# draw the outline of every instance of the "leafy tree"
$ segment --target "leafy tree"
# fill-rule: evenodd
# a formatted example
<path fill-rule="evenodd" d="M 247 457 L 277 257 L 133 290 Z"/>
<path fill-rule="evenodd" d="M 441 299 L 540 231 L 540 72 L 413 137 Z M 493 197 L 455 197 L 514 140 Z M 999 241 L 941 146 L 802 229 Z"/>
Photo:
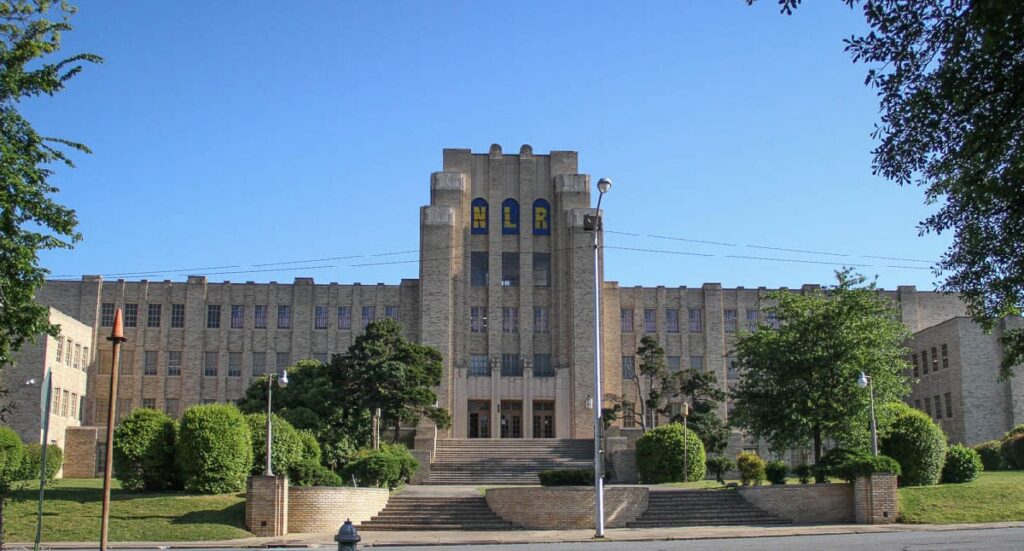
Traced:
<path fill-rule="evenodd" d="M 113 468 L 115 475 L 125 489 L 157 491 L 175 487 L 177 482 L 175 463 L 175 422 L 163 412 L 147 408 L 140 408 L 133 411 L 118 424 L 114 432 Z"/>
<path fill-rule="evenodd" d="M 961 294 L 973 319 L 989 331 L 1006 315 L 1020 315 L 1024 307 L 1024 250 L 1018 240 L 1024 229 L 1024 103 L 1019 95 L 1024 88 L 1024 2 L 1005 0 L 842 0 L 851 7 L 861 3 L 870 32 L 844 41 L 853 60 L 870 65 L 865 83 L 879 91 L 881 119 L 872 136 L 880 142 L 873 152 L 873 171 L 899 184 L 925 187 L 927 203 L 940 203 L 940 209 L 920 223 L 921 233 L 953 232 L 953 242 L 937 265 L 937 272 L 948 274 L 941 288 Z M 1005 353 L 1001 367 L 1001 376 L 1012 376 L 1012 367 L 1024 361 L 1024 328 L 1004 330 Z M 801 0 L 777 0 L 783 13 L 791 14 Z"/>
<path fill-rule="evenodd" d="M 837 285 L 829 289 L 801 294 L 784 291 L 771 292 L 767 298 L 776 304 L 765 309 L 782 323 L 776 331 L 766 328 L 742 335 L 735 344 L 742 377 L 732 393 L 735 407 L 732 422 L 757 437 L 767 440 L 773 450 L 781 450 L 813 444 L 815 463 L 821 458 L 823 440 L 830 438 L 849 448 L 865 449 L 868 444 L 869 392 L 856 384 L 861 371 L 872 377 L 874 397 L 878 404 L 897 400 L 910 390 L 902 371 L 906 368 L 902 344 L 909 335 L 892 304 L 877 293 L 874 283 L 865 285 L 865 278 L 845 270 L 837 273 Z"/>
<path fill-rule="evenodd" d="M 39 265 L 38 251 L 71 247 L 82 238 L 76 230 L 77 220 L 74 211 L 57 203 L 50 195 L 59 190 L 48 181 L 53 174 L 52 164 L 74 165 L 64 150 L 89 151 L 84 145 L 63 139 L 40 136 L 17 109 L 23 99 L 44 95 L 52 96 L 63 90 L 66 83 L 80 72 L 84 62 L 100 62 L 101 58 L 91 54 L 79 54 L 57 61 L 50 59 L 61 47 L 61 33 L 72 30 L 68 22 L 76 9 L 66 2 L 55 3 L 49 0 L 0 0 L 0 365 L 9 364 L 24 342 L 41 333 L 57 335 L 59 327 L 49 323 L 48 308 L 35 302 L 35 294 L 43 283 L 46 270 Z"/>

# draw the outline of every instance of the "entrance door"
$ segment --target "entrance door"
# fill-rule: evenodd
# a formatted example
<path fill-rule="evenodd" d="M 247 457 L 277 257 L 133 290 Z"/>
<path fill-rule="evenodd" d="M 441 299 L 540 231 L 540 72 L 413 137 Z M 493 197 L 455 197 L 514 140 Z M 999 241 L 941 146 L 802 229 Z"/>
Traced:
<path fill-rule="evenodd" d="M 490 438 L 490 401 L 470 401 L 468 407 L 468 429 L 467 434 L 468 438 Z"/>
<path fill-rule="evenodd" d="M 501 438 L 523 438 L 522 423 L 522 401 L 501 401 Z"/>
<path fill-rule="evenodd" d="M 554 438 L 555 434 L 554 423 L 554 403 L 549 401 L 543 402 L 535 401 L 533 404 L 533 438 Z"/>

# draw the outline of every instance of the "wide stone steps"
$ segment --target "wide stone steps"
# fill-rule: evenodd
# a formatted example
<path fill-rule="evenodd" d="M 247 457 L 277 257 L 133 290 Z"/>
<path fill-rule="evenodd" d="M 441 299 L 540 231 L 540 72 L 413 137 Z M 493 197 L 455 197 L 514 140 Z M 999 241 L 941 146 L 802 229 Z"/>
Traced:
<path fill-rule="evenodd" d="M 537 484 L 539 471 L 551 469 L 592 469 L 593 449 L 593 440 L 568 439 L 447 439 L 437 441 L 434 458 L 427 484 Z"/>
<path fill-rule="evenodd" d="M 747 502 L 735 490 L 715 490 L 652 491 L 649 496 L 649 507 L 637 520 L 626 524 L 632 528 L 704 526 L 749 525 L 787 525 L 791 522 L 760 510 Z"/>
<path fill-rule="evenodd" d="M 391 498 L 384 510 L 370 520 L 359 525 L 359 530 L 386 531 L 472 530 L 514 530 L 519 528 L 494 514 L 483 497 L 405 497 L 398 495 Z"/>

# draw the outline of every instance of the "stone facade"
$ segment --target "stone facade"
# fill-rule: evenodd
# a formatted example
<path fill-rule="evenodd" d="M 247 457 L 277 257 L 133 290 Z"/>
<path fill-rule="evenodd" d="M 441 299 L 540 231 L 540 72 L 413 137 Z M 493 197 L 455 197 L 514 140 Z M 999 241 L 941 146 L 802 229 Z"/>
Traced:
<path fill-rule="evenodd" d="M 389 499 L 389 490 L 380 488 L 322 487 L 290 487 L 288 493 L 288 530 L 293 533 L 323 532 L 336 531 L 347 519 L 357 526 L 370 519 L 384 509 Z"/>

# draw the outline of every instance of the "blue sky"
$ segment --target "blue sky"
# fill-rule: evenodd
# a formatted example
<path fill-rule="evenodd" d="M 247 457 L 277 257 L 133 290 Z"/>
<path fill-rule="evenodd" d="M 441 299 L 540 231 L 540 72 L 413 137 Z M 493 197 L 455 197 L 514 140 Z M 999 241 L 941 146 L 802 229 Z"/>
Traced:
<path fill-rule="evenodd" d="M 611 249 L 606 252 L 606 278 L 627 285 L 793 286 L 831 282 L 836 267 L 853 263 L 888 289 L 904 283 L 931 290 L 936 280 L 927 261 L 937 259 L 950 241 L 947 236 L 918 236 L 917 223 L 931 212 L 918 188 L 900 188 L 871 174 L 871 132 L 879 114 L 876 93 L 863 85 L 866 67 L 851 63 L 841 39 L 864 29 L 863 16 L 837 0 L 807 3 L 792 17 L 781 16 L 772 0 L 749 7 L 741 0 L 666 2 L 219 2 L 206 3 L 81 1 L 62 53 L 94 52 L 107 62 L 87 69 L 59 96 L 28 101 L 24 112 L 42 133 L 86 142 L 95 154 L 74 156 L 79 167 L 57 172 L 58 200 L 77 210 L 84 241 L 73 251 L 47 252 L 42 261 L 54 276 L 131 273 L 128 279 L 181 280 L 188 274 L 209 274 L 212 281 L 281 281 L 309 275 L 319 282 L 396 283 L 417 274 L 418 208 L 429 201 L 429 174 L 441 168 L 441 148 L 458 147 L 485 153 L 492 142 L 513 154 L 526 142 L 537 152 L 579 150 L 581 171 L 616 182 L 604 205 L 609 246 L 712 255 L 696 256 Z M 289 264 L 277 263 L 384 253 L 403 254 Z"/>

